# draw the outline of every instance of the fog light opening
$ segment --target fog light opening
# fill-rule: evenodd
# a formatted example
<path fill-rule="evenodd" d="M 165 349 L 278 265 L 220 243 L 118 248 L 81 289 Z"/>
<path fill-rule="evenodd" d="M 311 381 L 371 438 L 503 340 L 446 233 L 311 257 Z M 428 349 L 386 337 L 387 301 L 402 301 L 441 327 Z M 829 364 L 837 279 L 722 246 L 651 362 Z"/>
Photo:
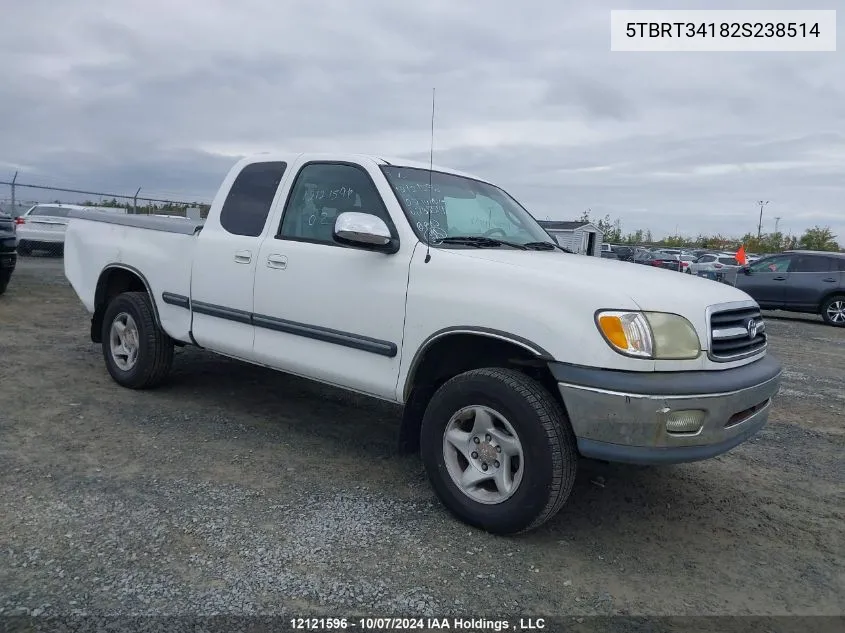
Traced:
<path fill-rule="evenodd" d="M 701 410 L 679 410 L 667 412 L 665 418 L 665 428 L 668 433 L 679 434 L 694 434 L 699 432 L 703 425 L 705 415 L 705 411 Z"/>

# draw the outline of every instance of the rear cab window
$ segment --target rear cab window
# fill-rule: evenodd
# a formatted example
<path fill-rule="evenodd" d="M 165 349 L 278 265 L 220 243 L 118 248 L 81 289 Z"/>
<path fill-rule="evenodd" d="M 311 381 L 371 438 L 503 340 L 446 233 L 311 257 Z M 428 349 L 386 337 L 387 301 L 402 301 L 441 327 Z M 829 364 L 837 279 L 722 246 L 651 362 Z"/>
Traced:
<path fill-rule="evenodd" d="M 239 173 L 232 184 L 220 213 L 220 224 L 230 234 L 252 237 L 261 236 L 276 194 L 287 166 L 287 162 L 277 161 L 249 163 Z"/>

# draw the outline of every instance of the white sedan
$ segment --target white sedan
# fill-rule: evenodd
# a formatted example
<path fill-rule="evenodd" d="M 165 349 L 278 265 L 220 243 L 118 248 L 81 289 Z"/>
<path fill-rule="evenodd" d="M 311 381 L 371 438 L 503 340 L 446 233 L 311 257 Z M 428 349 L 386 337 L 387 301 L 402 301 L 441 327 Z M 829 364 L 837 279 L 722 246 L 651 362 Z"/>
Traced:
<path fill-rule="evenodd" d="M 72 210 L 80 210 L 93 209 L 118 213 L 127 213 L 127 209 L 112 207 L 90 207 L 70 204 L 48 203 L 39 203 L 30 208 L 22 215 L 16 218 L 17 252 L 22 255 L 28 255 L 34 250 L 41 249 L 55 251 L 59 251 L 63 248 L 68 221 L 68 213 Z"/>

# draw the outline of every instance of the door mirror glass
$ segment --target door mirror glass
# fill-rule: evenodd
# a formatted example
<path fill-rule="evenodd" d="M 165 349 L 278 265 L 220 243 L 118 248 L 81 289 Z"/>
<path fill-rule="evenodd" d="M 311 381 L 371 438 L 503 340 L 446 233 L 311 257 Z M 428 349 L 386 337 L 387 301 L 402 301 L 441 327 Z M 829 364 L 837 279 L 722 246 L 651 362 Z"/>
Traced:
<path fill-rule="evenodd" d="M 362 248 L 387 252 L 396 252 L 399 243 L 394 240 L 386 223 L 379 217 L 373 214 L 362 212 L 343 212 L 336 218 L 333 234 L 334 238 L 341 243 Z"/>

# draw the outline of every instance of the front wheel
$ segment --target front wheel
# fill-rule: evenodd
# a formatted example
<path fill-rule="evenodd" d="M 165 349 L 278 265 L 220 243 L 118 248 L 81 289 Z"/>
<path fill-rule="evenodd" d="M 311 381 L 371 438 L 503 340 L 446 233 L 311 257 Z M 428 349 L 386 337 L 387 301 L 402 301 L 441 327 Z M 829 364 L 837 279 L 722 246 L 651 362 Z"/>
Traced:
<path fill-rule="evenodd" d="M 156 324 L 149 296 L 144 292 L 126 292 L 115 297 L 105 310 L 102 329 L 102 347 L 106 366 L 112 378 L 119 384 L 127 388 L 142 389 L 155 387 L 165 380 L 172 366 L 174 347 L 172 339 Z"/>
<path fill-rule="evenodd" d="M 571 492 L 577 468 L 577 455 L 575 438 L 565 412 L 555 399 L 538 382 L 515 370 L 499 368 L 484 368 L 463 373 L 446 382 L 432 397 L 423 419 L 421 431 L 421 451 L 426 470 L 435 492 L 450 512 L 466 523 L 497 534 L 513 534 L 538 527 L 557 513 Z"/>
<path fill-rule="evenodd" d="M 840 294 L 827 298 L 821 307 L 821 314 L 823 319 L 827 324 L 839 327 L 845 327 L 845 294 Z"/>

